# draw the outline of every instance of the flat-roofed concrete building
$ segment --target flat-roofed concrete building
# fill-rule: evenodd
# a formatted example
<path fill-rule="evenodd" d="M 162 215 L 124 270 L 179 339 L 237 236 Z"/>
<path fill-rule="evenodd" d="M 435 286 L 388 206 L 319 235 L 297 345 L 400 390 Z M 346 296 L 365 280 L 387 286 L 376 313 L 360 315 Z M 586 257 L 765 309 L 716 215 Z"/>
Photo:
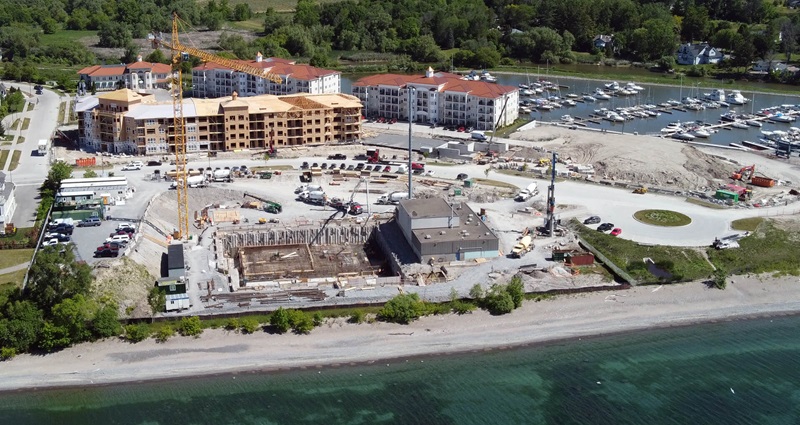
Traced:
<path fill-rule="evenodd" d="M 234 70 L 213 62 L 208 62 L 192 69 L 193 97 L 202 98 L 214 98 L 230 96 L 234 90 L 242 97 L 256 96 L 264 94 L 281 95 L 301 93 L 316 94 L 333 94 L 341 92 L 341 72 L 319 68 L 310 65 L 298 64 L 294 61 L 275 57 L 263 58 L 262 54 L 258 53 L 255 60 L 247 61 L 239 60 L 240 63 L 266 70 L 281 77 L 282 83 L 276 83 L 269 80 Z"/>
<path fill-rule="evenodd" d="M 424 76 L 389 74 L 374 75 L 360 79 L 352 85 L 352 94 L 362 100 L 366 117 L 407 120 L 409 116 L 409 91 L 411 91 L 411 114 L 413 122 L 469 127 L 473 127 L 478 130 L 492 130 L 495 126 L 500 127 L 510 125 L 518 118 L 519 88 L 482 81 L 466 80 L 459 75 L 443 72 L 435 72 L 430 67 Z"/>
<path fill-rule="evenodd" d="M 464 202 L 450 204 L 442 198 L 420 198 L 400 201 L 397 208 L 397 222 L 403 234 L 420 262 L 433 263 L 495 257 L 499 255 L 499 239 L 470 207 Z"/>
<path fill-rule="evenodd" d="M 346 94 L 290 95 L 283 96 L 265 95 L 242 98 L 235 95 L 213 99 L 184 99 L 183 110 L 185 120 L 187 152 L 215 152 L 327 143 L 352 142 L 361 139 L 361 102 L 356 98 Z M 80 145 L 104 152 L 142 154 L 164 154 L 174 152 L 174 121 L 172 101 L 157 101 L 154 96 L 123 89 L 112 92 L 81 98 L 75 108 L 78 118 Z"/>

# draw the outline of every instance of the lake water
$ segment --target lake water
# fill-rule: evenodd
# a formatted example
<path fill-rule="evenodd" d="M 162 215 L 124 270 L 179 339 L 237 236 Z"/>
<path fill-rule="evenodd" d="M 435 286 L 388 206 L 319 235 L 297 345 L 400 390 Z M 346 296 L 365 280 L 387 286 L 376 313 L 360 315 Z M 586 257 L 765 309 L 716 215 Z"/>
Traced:
<path fill-rule="evenodd" d="M 746 105 L 696 111 L 665 113 L 658 117 L 646 119 L 639 118 L 623 123 L 612 123 L 604 120 L 599 124 L 588 124 L 589 127 L 640 134 L 657 134 L 672 121 L 689 122 L 700 121 L 715 124 L 723 113 L 730 111 L 741 113 L 749 113 L 768 107 L 786 104 L 800 104 L 800 97 L 793 95 L 767 94 L 754 93 L 744 91 L 743 95 L 752 101 Z M 712 87 L 703 82 L 699 85 L 686 79 L 683 87 L 664 86 L 642 83 L 637 84 L 645 89 L 636 96 L 614 97 L 610 100 L 591 103 L 579 103 L 574 107 L 564 107 L 550 111 L 535 111 L 533 117 L 538 120 L 551 121 L 559 121 L 563 115 L 586 118 L 596 109 L 605 108 L 613 110 L 618 107 L 628 107 L 646 103 L 657 104 L 673 99 L 678 100 L 688 96 L 702 96 L 715 88 L 720 88 L 728 92 L 737 87 L 729 84 Z M 788 130 L 790 124 L 775 124 L 765 123 L 762 128 L 757 128 L 720 130 L 707 139 L 698 139 L 694 141 L 728 146 L 732 142 L 738 143 L 744 140 L 758 142 L 763 130 Z M 541 75 L 542 78 L 567 87 L 550 94 L 563 97 L 570 93 L 580 94 L 593 92 L 597 88 L 601 88 L 611 80 L 563 79 Z M 538 80 L 534 73 L 528 76 L 500 74 L 496 75 L 499 84 L 517 86 Z M 365 75 L 342 75 L 342 93 L 351 93 L 352 83 Z M 679 83 L 674 80 L 668 80 L 669 83 Z M 619 81 L 622 86 L 628 81 Z M 524 113 L 520 113 L 521 117 L 527 118 Z"/>
<path fill-rule="evenodd" d="M 800 420 L 800 343 L 797 338 L 799 316 L 715 323 L 561 342 L 517 349 L 380 362 L 375 365 L 302 370 L 267 374 L 254 373 L 126 385 L 0 394 L 0 423 L 10 424 L 466 424 L 797 424 Z"/>

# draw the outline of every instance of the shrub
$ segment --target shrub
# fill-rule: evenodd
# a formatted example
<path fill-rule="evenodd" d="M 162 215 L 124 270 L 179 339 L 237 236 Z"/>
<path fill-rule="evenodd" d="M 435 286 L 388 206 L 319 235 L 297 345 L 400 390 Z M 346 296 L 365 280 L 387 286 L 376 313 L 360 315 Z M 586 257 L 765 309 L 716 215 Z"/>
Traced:
<path fill-rule="evenodd" d="M 727 284 L 728 272 L 719 266 L 713 273 L 712 283 L 715 288 L 723 290 L 726 289 Z"/>
<path fill-rule="evenodd" d="M 125 338 L 129 341 L 133 343 L 137 343 L 142 341 L 150 337 L 151 332 L 148 326 L 143 324 L 130 324 L 124 327 L 125 333 Z"/>
<path fill-rule="evenodd" d="M 319 327 L 320 326 L 324 323 L 324 319 L 323 315 L 319 312 L 315 312 L 313 316 L 313 323 L 315 327 Z"/>
<path fill-rule="evenodd" d="M 229 318 L 224 327 L 225 330 L 232 331 L 238 331 L 240 327 L 240 323 L 238 319 L 236 318 Z"/>
<path fill-rule="evenodd" d="M 348 320 L 349 323 L 360 324 L 364 322 L 365 320 L 365 314 L 362 310 L 357 310 L 353 312 Z"/>
<path fill-rule="evenodd" d="M 519 276 L 514 276 L 506 287 L 506 290 L 513 300 L 515 309 L 521 307 L 525 297 L 524 286 L 522 280 Z"/>
<path fill-rule="evenodd" d="M 453 312 L 459 315 L 470 313 L 476 308 L 475 304 L 466 301 L 456 300 L 451 303 Z"/>
<path fill-rule="evenodd" d="M 506 286 L 500 285 L 493 285 L 483 300 L 483 307 L 493 315 L 500 315 L 510 313 L 515 307 L 514 300 L 508 291 Z"/>
<path fill-rule="evenodd" d="M 472 299 L 479 300 L 484 297 L 484 291 L 481 285 L 476 283 L 469 291 L 469 295 Z"/>
<path fill-rule="evenodd" d="M 252 318 L 243 318 L 240 322 L 240 328 L 243 333 L 247 334 L 251 334 L 257 331 L 260 325 L 260 324 L 256 319 Z"/>
<path fill-rule="evenodd" d="M 378 318 L 383 321 L 396 323 L 407 324 L 419 318 L 425 310 L 424 304 L 419 298 L 418 294 L 404 294 L 398 295 L 387 302 L 378 314 Z"/>
<path fill-rule="evenodd" d="M 311 317 L 306 313 L 300 310 L 289 310 L 290 325 L 294 333 L 299 334 L 308 334 L 314 327 L 313 321 Z"/>
<path fill-rule="evenodd" d="M 9 360 L 16 356 L 17 353 L 15 348 L 11 347 L 3 347 L 1 348 L 0 349 L 0 361 L 4 361 Z"/>
<path fill-rule="evenodd" d="M 156 342 L 163 343 L 165 342 L 175 335 L 175 330 L 170 326 L 164 326 L 157 331 L 155 335 Z"/>
<path fill-rule="evenodd" d="M 197 337 L 203 333 L 203 329 L 202 324 L 198 316 L 193 316 L 191 317 L 185 317 L 180 320 L 178 327 L 178 332 L 183 336 L 192 336 Z"/>
<path fill-rule="evenodd" d="M 284 307 L 279 307 L 270 317 L 270 324 L 279 334 L 283 334 L 287 332 L 291 328 L 290 315 L 288 311 L 282 308 Z"/>

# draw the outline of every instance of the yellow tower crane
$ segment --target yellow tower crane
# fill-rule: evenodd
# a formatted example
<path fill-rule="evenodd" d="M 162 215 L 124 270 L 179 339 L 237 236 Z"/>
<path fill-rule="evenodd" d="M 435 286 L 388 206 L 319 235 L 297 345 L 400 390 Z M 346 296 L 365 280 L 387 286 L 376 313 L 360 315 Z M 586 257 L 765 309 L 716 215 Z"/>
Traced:
<path fill-rule="evenodd" d="M 173 14 L 172 24 L 172 38 L 170 42 L 158 39 L 158 43 L 170 49 L 172 54 L 172 62 L 171 94 L 173 101 L 174 123 L 174 136 L 176 171 L 175 179 L 176 183 L 178 210 L 178 234 L 174 235 L 177 240 L 189 236 L 189 222 L 186 162 L 186 133 L 185 120 L 183 112 L 183 94 L 181 62 L 181 54 L 188 54 L 207 62 L 214 62 L 231 69 L 278 83 L 282 82 L 281 77 L 265 69 L 260 68 L 238 61 L 227 59 L 180 43 L 178 33 L 178 26 L 180 21 L 177 14 Z"/>

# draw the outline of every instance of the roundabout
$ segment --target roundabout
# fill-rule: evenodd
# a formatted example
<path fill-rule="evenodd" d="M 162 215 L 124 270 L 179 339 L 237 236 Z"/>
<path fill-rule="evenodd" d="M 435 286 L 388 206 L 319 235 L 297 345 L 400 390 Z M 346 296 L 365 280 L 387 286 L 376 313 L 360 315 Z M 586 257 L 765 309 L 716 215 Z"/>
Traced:
<path fill-rule="evenodd" d="M 677 227 L 689 225 L 692 221 L 690 217 L 684 214 L 675 211 L 655 209 L 648 209 L 646 210 L 640 210 L 634 213 L 633 216 L 636 220 L 642 223 L 654 226 L 669 227 Z"/>

